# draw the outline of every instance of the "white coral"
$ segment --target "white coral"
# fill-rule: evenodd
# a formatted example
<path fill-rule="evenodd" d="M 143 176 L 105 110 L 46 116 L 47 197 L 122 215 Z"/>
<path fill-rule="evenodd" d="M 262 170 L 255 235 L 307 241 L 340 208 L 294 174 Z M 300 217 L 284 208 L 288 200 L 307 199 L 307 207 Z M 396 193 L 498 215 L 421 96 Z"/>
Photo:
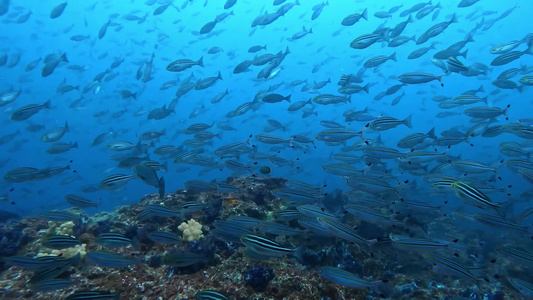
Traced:
<path fill-rule="evenodd" d="M 204 237 L 202 231 L 202 226 L 200 223 L 193 219 L 190 220 L 179 225 L 178 228 L 181 232 L 182 230 L 183 235 L 183 239 L 186 241 L 194 241 Z"/>
<path fill-rule="evenodd" d="M 79 253 L 81 258 L 83 259 L 86 255 L 86 244 L 81 244 L 83 245 L 76 245 L 75 247 L 67 248 L 59 250 L 54 250 L 50 249 L 47 251 L 43 250 L 38 253 L 36 257 L 47 256 L 60 256 L 64 258 L 70 258 L 75 256 Z"/>

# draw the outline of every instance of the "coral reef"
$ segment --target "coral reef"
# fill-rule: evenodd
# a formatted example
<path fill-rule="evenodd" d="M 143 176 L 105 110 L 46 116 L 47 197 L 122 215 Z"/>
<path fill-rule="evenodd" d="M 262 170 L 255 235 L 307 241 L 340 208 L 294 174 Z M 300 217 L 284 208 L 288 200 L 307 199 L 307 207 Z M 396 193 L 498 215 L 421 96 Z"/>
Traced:
<path fill-rule="evenodd" d="M 480 281 L 478 286 L 472 282 L 433 273 L 430 265 L 418 253 L 400 251 L 381 241 L 370 247 L 329 237 L 306 234 L 291 236 L 265 235 L 285 247 L 292 248 L 302 245 L 306 247 L 300 261 L 288 255 L 259 261 L 247 255 L 247 249 L 242 244 L 229 242 L 214 235 L 215 220 L 226 220 L 238 216 L 251 216 L 263 221 L 272 221 L 287 207 L 287 203 L 273 196 L 271 191 L 284 186 L 286 180 L 279 178 L 240 177 L 227 179 L 238 189 L 232 192 L 181 190 L 168 194 L 161 200 L 157 194 L 145 195 L 138 204 L 118 207 L 112 212 L 103 212 L 72 222 L 51 222 L 34 218 L 26 218 L 2 226 L 1 257 L 58 255 L 62 258 L 93 251 L 112 251 L 127 257 L 134 257 L 138 263 L 121 268 L 108 268 L 86 263 L 70 266 L 59 277 L 75 281 L 73 286 L 61 290 L 40 292 L 29 289 L 27 283 L 33 272 L 17 266 L 2 265 L 0 276 L 0 299 L 62 299 L 73 292 L 81 290 L 103 290 L 121 294 L 121 299 L 192 299 L 197 291 L 210 289 L 218 291 L 230 299 L 453 299 L 459 296 L 492 299 L 522 299 L 510 284 L 488 285 Z M 384 280 L 388 288 L 379 294 L 367 288 L 350 289 L 325 280 L 319 272 L 321 266 L 336 266 L 366 280 Z M 188 221 L 184 222 L 179 215 L 169 217 L 153 216 L 147 219 L 142 217 L 146 206 L 157 204 L 172 209 L 193 201 L 209 205 L 187 214 Z M 61 250 L 44 250 L 40 244 L 45 236 L 59 233 L 75 236 L 83 245 Z M 137 247 L 124 247 L 111 250 L 103 248 L 95 242 L 97 235 L 108 232 L 122 233 L 126 238 L 136 241 Z M 165 256 L 173 253 L 188 253 L 205 256 L 200 261 L 186 266 L 168 266 L 163 263 Z M 183 233 L 182 244 L 168 245 L 151 241 L 147 234 L 157 231 Z M 352 228 L 360 228 L 365 236 L 382 239 L 383 230 L 354 218 L 345 218 Z M 324 201 L 330 211 L 339 211 L 352 197 L 336 191 L 329 194 Z M 503 274 L 503 270 L 493 265 L 486 271 L 490 274 Z M 303 230 L 296 220 L 288 220 L 285 224 Z M 512 270 L 516 274 L 525 273 L 525 267 Z"/>

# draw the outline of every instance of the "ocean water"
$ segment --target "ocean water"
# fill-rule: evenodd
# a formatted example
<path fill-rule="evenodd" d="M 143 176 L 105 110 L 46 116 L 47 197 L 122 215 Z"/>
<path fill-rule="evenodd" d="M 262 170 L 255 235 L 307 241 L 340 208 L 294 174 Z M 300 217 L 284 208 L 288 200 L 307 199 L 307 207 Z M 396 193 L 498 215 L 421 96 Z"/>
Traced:
<path fill-rule="evenodd" d="M 69 1 L 60 16 L 50 17 L 61 1 L 2 1 L 9 6 L 0 19 L 0 57 L 7 54 L 7 62 L 0 67 L 0 90 L 2 95 L 12 91 L 21 91 L 15 100 L 0 107 L 3 116 L 1 136 L 15 134 L 0 144 L 0 175 L 23 166 L 40 169 L 70 165 L 70 169 L 49 178 L 19 182 L 3 178 L 0 184 L 0 195 L 6 195 L 0 209 L 24 216 L 36 216 L 43 212 L 70 208 L 64 195 L 75 194 L 100 203 L 98 208 L 84 209 L 89 215 L 138 202 L 145 194 L 158 193 L 158 188 L 135 178 L 119 189 L 84 192 L 82 187 L 96 186 L 108 176 L 115 174 L 134 175 L 133 168 L 118 168 L 113 155 L 137 156 L 168 164 L 168 172 L 157 171 L 159 178 L 164 177 L 166 193 L 184 189 L 185 181 L 196 180 L 221 183 L 231 176 L 278 177 L 324 187 L 324 194 L 336 190 L 353 191 L 346 183 L 350 176 L 339 176 L 326 171 L 324 166 L 341 163 L 333 154 L 348 153 L 363 158 L 368 147 L 386 147 L 401 151 L 400 158 L 383 158 L 383 169 L 376 160 L 368 159 L 350 165 L 360 170 L 356 175 L 386 180 L 402 199 L 415 200 L 437 206 L 447 202 L 442 211 L 449 215 L 455 212 L 495 214 L 492 209 L 469 204 L 459 189 L 450 188 L 444 192 L 431 186 L 426 177 L 438 164 L 464 160 L 474 160 L 494 169 L 480 175 L 455 169 L 442 175 L 479 188 L 495 203 L 513 202 L 505 216 L 510 221 L 531 206 L 530 193 L 532 179 L 505 164 L 510 159 L 530 159 L 532 139 L 517 136 L 512 129 L 493 137 L 463 135 L 473 126 L 492 118 L 474 119 L 465 113 L 466 109 L 483 106 L 503 109 L 510 105 L 505 115 L 494 116 L 490 126 L 521 124 L 522 129 L 531 129 L 533 88 L 518 81 L 533 72 L 533 47 L 528 26 L 533 4 L 527 1 L 480 1 L 468 7 L 458 7 L 459 1 L 443 1 L 426 16 L 419 19 L 415 10 L 401 36 L 420 38 L 433 25 L 456 18 L 447 28 L 424 43 L 418 44 L 411 40 L 398 47 L 389 46 L 390 30 L 409 17 L 399 15 L 419 1 L 301 1 L 270 24 L 252 26 L 257 17 L 274 13 L 291 0 L 275 6 L 271 1 L 237 0 L 233 7 L 224 10 L 225 1 L 205 0 L 183 1 Z M 197 165 L 174 163 L 174 157 L 162 157 L 153 153 L 156 148 L 166 145 L 178 147 L 194 136 L 182 131 L 197 123 L 213 124 L 206 130 L 219 135 L 204 145 L 202 154 L 219 164 L 211 170 Z M 463 142 L 449 146 L 436 145 L 433 138 L 427 137 L 425 151 L 444 153 L 440 159 L 423 162 L 421 170 L 412 174 L 398 165 L 411 162 L 405 155 L 417 150 L 397 147 L 399 139 L 413 133 L 426 133 L 433 128 L 440 139 L 452 130 L 462 133 Z M 218 147 L 248 140 L 252 152 L 266 153 L 288 160 L 287 165 L 279 165 L 272 161 L 249 158 L 246 152 L 234 159 L 251 169 L 235 175 L 214 152 Z M 365 61 L 377 56 L 389 56 L 395 52 L 397 57 L 360 73 L 361 84 L 369 89 L 347 96 L 339 92 L 341 76 L 361 72 Z M 142 132 L 167 130 L 144 154 L 109 150 L 106 145 L 117 142 L 137 143 Z M 431 61 L 432 55 L 466 39 L 474 38 L 459 51 L 469 50 L 466 57 L 456 56 L 463 65 L 461 71 L 450 69 L 450 59 L 437 60 L 449 70 L 441 69 Z M 441 81 L 405 85 L 397 92 L 376 101 L 378 94 L 399 83 L 398 76 L 412 71 L 442 76 Z M 252 60 L 265 53 L 277 55 L 276 74 L 266 80 L 257 74 L 268 65 L 250 66 L 246 72 L 234 73 L 235 67 L 243 61 Z M 58 142 L 77 143 L 78 147 L 59 154 L 46 153 L 52 143 L 42 141 L 41 137 L 50 130 L 63 126 L 67 121 L 69 129 Z M 316 140 L 317 133 L 327 129 L 319 121 L 333 121 L 359 136 L 333 143 Z M 482 86 L 484 90 L 476 95 L 487 101 L 444 109 L 433 99 L 437 96 L 449 97 L 448 101 Z M 490 65 L 499 54 L 492 54 L 490 49 L 512 41 L 522 41 L 513 51 L 524 51 L 518 59 L 500 66 Z M 302 110 L 286 111 L 291 103 L 316 99 L 326 94 L 351 98 L 343 103 L 322 105 L 312 101 L 305 106 L 314 113 L 304 118 Z M 392 117 L 402 120 L 412 115 L 412 129 L 403 124 L 384 131 L 373 130 L 369 124 L 380 117 Z M 176 91 L 184 83 L 216 76 L 220 72 L 222 78 L 206 89 L 190 91 L 178 97 Z M 25 120 L 13 120 L 12 114 L 25 105 L 44 104 L 48 99 L 52 105 Z M 354 38 L 377 31 L 385 34 L 365 50 L 349 47 Z M 517 84 L 517 89 L 504 89 L 493 84 L 502 71 L 519 68 L 509 80 Z M 180 59 L 200 60 L 204 67 L 196 65 L 179 72 L 167 71 L 168 64 Z M 164 105 L 169 106 L 178 98 L 175 111 L 162 120 L 148 119 L 149 112 Z M 516 142 L 522 146 L 523 155 L 513 156 L 501 152 L 501 142 Z M 368 17 L 350 26 L 340 25 L 345 16 L 367 9 Z M 289 101 L 268 103 L 255 96 L 261 93 L 291 96 Z M 323 88 L 302 91 L 303 84 L 291 86 L 296 79 L 310 83 L 331 80 Z M 286 140 L 273 146 L 257 140 L 256 135 L 267 133 Z M 222 14 L 232 12 L 208 33 L 199 33 L 203 26 Z M 345 111 L 365 111 L 369 119 L 345 121 Z M 255 101 L 255 107 L 241 115 L 227 116 L 242 104 Z M 434 49 L 417 59 L 407 59 L 411 51 L 433 45 Z M 153 54 L 152 69 L 146 82 L 138 78 L 138 72 L 144 73 Z M 293 135 L 304 135 L 315 144 L 294 143 Z M 102 144 L 93 145 L 94 138 L 107 131 L 111 134 Z M 268 119 L 279 121 L 285 128 L 269 131 Z M 377 12 L 387 12 L 394 6 L 402 6 L 388 17 L 376 16 Z M 58 63 L 49 76 L 42 76 L 43 69 L 50 67 L 50 61 Z M 77 88 L 64 94 L 58 90 L 65 83 Z M 211 103 L 213 97 L 228 90 L 228 94 L 218 103 Z M 313 32 L 298 39 L 291 38 L 304 28 Z M 526 221 L 527 230 L 520 237 L 529 241 L 531 221 Z M 223 130 L 217 126 L 226 121 L 236 130 Z M 247 50 L 256 45 L 267 46 L 255 54 Z M 26 128 L 31 125 L 42 125 L 42 129 L 32 133 Z M 464 76 L 470 70 L 485 70 L 476 76 Z M 271 167 L 271 174 L 261 174 L 261 166 Z M 124 90 L 136 94 L 136 99 L 123 96 Z M 171 88 L 161 89 L 162 84 L 174 80 Z M 323 5 L 322 12 L 313 20 L 312 15 Z M 214 54 L 207 53 L 214 46 L 222 50 Z M 392 101 L 403 93 L 400 103 L 392 105 Z M 56 61 L 64 53 L 69 62 Z M 39 59 L 34 69 L 28 70 L 28 65 Z M 116 68 L 110 67 L 115 61 L 123 61 Z M 281 83 L 278 89 L 270 91 L 269 87 Z M 451 116 L 441 117 L 442 112 L 451 112 Z M 195 149 L 184 145 L 182 152 Z M 21 59 L 9 67 L 18 54 Z M 94 79 L 104 71 L 103 79 Z M 81 98 L 82 105 L 72 105 Z M 424 9 L 437 4 L 431 1 Z"/>

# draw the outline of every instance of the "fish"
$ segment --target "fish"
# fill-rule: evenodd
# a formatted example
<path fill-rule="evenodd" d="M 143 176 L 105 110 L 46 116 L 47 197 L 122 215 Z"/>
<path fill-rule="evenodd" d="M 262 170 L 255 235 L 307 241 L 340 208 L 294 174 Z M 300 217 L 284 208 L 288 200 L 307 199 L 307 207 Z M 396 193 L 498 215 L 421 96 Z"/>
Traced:
<path fill-rule="evenodd" d="M 55 142 L 62 138 L 69 130 L 68 123 L 66 121 L 64 127 L 59 127 L 51 130 L 47 132 L 41 136 L 41 141 L 44 142 Z"/>
<path fill-rule="evenodd" d="M 202 291 L 198 291 L 195 295 L 195 300 L 227 300 L 228 298 L 220 293 L 216 291 L 212 290 L 204 290 Z"/>
<path fill-rule="evenodd" d="M 291 103 L 291 94 L 287 95 L 289 96 L 285 96 L 278 94 L 267 94 L 261 99 L 263 102 L 270 103 L 276 103 L 280 102 L 284 100 L 290 103 Z"/>
<path fill-rule="evenodd" d="M 152 232 L 147 235 L 147 237 L 151 240 L 155 242 L 166 244 L 179 245 L 182 241 L 181 237 L 176 234 L 171 232 L 157 231 L 156 232 Z"/>
<path fill-rule="evenodd" d="M 368 17 L 367 15 L 368 13 L 366 7 L 361 14 L 357 13 L 351 14 L 347 16 L 341 21 L 341 25 L 346 26 L 352 26 L 356 24 L 361 18 L 368 21 Z"/>
<path fill-rule="evenodd" d="M 56 249 L 58 250 L 67 248 L 71 248 L 81 244 L 81 242 L 75 238 L 71 236 L 65 235 L 53 235 L 51 236 L 46 238 L 42 243 L 43 246 L 52 249 Z"/>
<path fill-rule="evenodd" d="M 119 300 L 120 298 L 120 293 L 112 293 L 108 291 L 77 291 L 73 293 L 68 295 L 65 299 L 66 300 Z"/>
<path fill-rule="evenodd" d="M 368 124 L 368 128 L 378 131 L 383 131 L 391 129 L 403 124 L 409 128 L 412 128 L 412 115 L 407 116 L 404 120 L 400 120 L 392 117 L 382 117 L 375 120 Z"/>
<path fill-rule="evenodd" d="M 102 180 L 98 185 L 98 188 L 102 190 L 110 190 L 117 189 L 128 183 L 128 182 L 133 179 L 137 177 L 133 175 L 129 175 L 117 174 L 115 175 L 111 175 Z"/>
<path fill-rule="evenodd" d="M 162 264 L 173 267 L 185 267 L 200 263 L 209 261 L 209 257 L 205 254 L 200 254 L 192 252 L 186 251 L 179 251 L 172 253 L 170 253 L 162 257 L 161 262 Z"/>
<path fill-rule="evenodd" d="M 63 53 L 60 57 L 49 62 L 45 64 L 45 65 L 42 69 L 41 75 L 42 77 L 46 77 L 50 76 L 61 62 L 64 62 L 68 63 L 69 61 L 66 56 L 66 53 Z"/>
<path fill-rule="evenodd" d="M 326 217 L 318 217 L 317 220 L 319 225 L 328 230 L 329 230 L 332 235 L 352 243 L 361 243 L 369 245 L 375 243 L 377 240 L 368 240 L 359 235 L 351 228 L 345 224 L 335 219 L 331 219 Z"/>
<path fill-rule="evenodd" d="M 432 26 L 423 33 L 416 41 L 417 45 L 425 43 L 425 42 L 434 37 L 441 34 L 447 27 L 453 23 L 457 23 L 456 15 L 454 14 L 449 21 L 439 23 Z"/>
<path fill-rule="evenodd" d="M 65 289 L 75 284 L 74 281 L 67 279 L 63 279 L 56 278 L 52 279 L 43 280 L 30 284 L 29 286 L 31 290 L 36 291 L 42 292 L 45 291 L 49 292 L 50 291 L 54 291 L 60 289 Z"/>
<path fill-rule="evenodd" d="M 55 8 L 54 6 L 53 10 L 50 13 L 50 17 L 51 19 L 55 19 L 61 16 L 63 13 L 67 5 L 67 2 L 66 2 L 58 4 Z"/>
<path fill-rule="evenodd" d="M 197 65 L 197 66 L 204 67 L 203 61 L 203 57 L 201 57 L 197 62 L 193 61 L 189 59 L 180 59 L 172 62 L 166 67 L 167 71 L 174 72 L 180 72 Z"/>
<path fill-rule="evenodd" d="M 99 266 L 111 268 L 120 268 L 118 269 L 124 268 L 130 265 L 134 265 L 139 264 L 138 260 L 131 257 L 120 255 L 121 254 L 105 251 L 89 251 L 86 255 L 86 259 L 90 262 Z"/>
<path fill-rule="evenodd" d="M 65 197 L 66 201 L 72 206 L 80 208 L 85 208 L 98 207 L 100 203 L 101 198 L 99 202 L 94 202 L 81 196 L 72 194 L 67 194 Z"/>
<path fill-rule="evenodd" d="M 436 272 L 441 272 L 445 274 L 449 274 L 473 281 L 477 284 L 479 281 L 479 279 L 475 277 L 469 269 L 465 268 L 461 265 L 451 260 L 439 255 L 435 255 L 423 254 L 424 258 L 433 265 Z"/>
<path fill-rule="evenodd" d="M 241 242 L 246 246 L 248 250 L 256 254 L 268 257 L 273 257 L 292 256 L 296 258 L 301 261 L 302 254 L 305 249 L 303 245 L 299 247 L 295 248 L 288 248 L 284 247 L 277 243 L 268 239 L 256 235 L 251 234 L 245 235 L 240 238 Z"/>
<path fill-rule="evenodd" d="M 254 45 L 256 46 L 252 46 L 248 49 L 248 53 L 256 53 L 263 50 L 267 50 L 267 45 L 262 46 L 258 45 Z"/>
<path fill-rule="evenodd" d="M 51 107 L 51 102 L 52 101 L 48 100 L 42 104 L 38 105 L 39 104 L 32 104 L 24 106 L 14 111 L 11 115 L 11 119 L 15 121 L 23 121 L 28 119 L 43 109 L 50 109 Z"/>
<path fill-rule="evenodd" d="M 319 272 L 322 277 L 343 287 L 352 288 L 369 288 L 380 293 L 380 289 L 383 288 L 384 282 L 382 281 L 369 281 L 362 279 L 351 273 L 342 269 L 334 267 L 327 266 L 325 267 L 321 267 Z"/>
<path fill-rule="evenodd" d="M 431 82 L 431 81 L 436 80 L 442 85 L 440 86 L 445 86 L 442 82 L 442 78 L 444 74 L 442 74 L 438 76 L 426 73 L 414 72 L 410 73 L 406 73 L 401 75 L 396 78 L 401 82 L 407 84 L 419 84 Z"/>
<path fill-rule="evenodd" d="M 99 245 L 103 247 L 109 248 L 124 247 L 129 245 L 133 245 L 136 246 L 136 242 L 135 244 L 131 239 L 127 238 L 122 234 L 118 233 L 113 233 L 109 232 L 111 233 L 103 233 L 97 236 L 95 240 L 95 242 Z"/>

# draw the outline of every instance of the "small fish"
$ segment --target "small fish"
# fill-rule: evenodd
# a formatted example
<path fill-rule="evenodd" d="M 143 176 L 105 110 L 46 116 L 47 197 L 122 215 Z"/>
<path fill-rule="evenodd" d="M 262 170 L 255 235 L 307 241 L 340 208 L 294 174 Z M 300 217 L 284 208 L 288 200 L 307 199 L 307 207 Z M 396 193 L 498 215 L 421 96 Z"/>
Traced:
<path fill-rule="evenodd" d="M 241 242 L 250 250 L 255 254 L 270 257 L 280 257 L 288 255 L 293 256 L 301 261 L 303 250 L 305 249 L 303 245 L 299 247 L 295 248 L 286 248 L 275 242 L 265 238 L 255 235 L 251 234 L 249 235 L 245 235 L 240 238 Z"/>
<path fill-rule="evenodd" d="M 170 232 L 160 231 L 155 231 L 157 232 L 152 232 L 147 235 L 148 238 L 153 241 L 156 242 L 167 244 L 177 245 L 181 244 L 182 240 L 181 237 L 174 233 Z"/>
<path fill-rule="evenodd" d="M 145 206 L 143 211 L 146 215 L 148 217 L 156 216 L 165 218 L 174 217 L 181 217 L 182 213 L 171 209 L 166 207 L 162 205 L 148 205 L 146 206 Z"/>
<path fill-rule="evenodd" d="M 140 263 L 137 260 L 131 257 L 121 255 L 117 253 L 110 252 L 104 251 L 89 251 L 86 255 L 87 260 L 99 266 L 111 268 L 124 268 L 130 265 L 136 264 Z"/>
<path fill-rule="evenodd" d="M 65 2 L 60 4 L 55 7 L 54 8 L 50 13 L 50 18 L 53 19 L 57 18 L 62 15 L 63 12 L 67 5 L 67 2 Z"/>
<path fill-rule="evenodd" d="M 204 67 L 203 61 L 203 57 L 202 57 L 197 61 L 195 62 L 189 59 L 183 59 L 177 60 L 169 64 L 166 69 L 171 72 L 180 72 L 192 67 L 196 65 L 203 67 Z"/>
<path fill-rule="evenodd" d="M 36 104 L 32 104 L 24 106 L 14 111 L 11 116 L 11 119 L 15 121 L 21 121 L 26 120 L 34 115 L 43 109 L 49 109 L 51 108 L 51 104 L 50 100 L 47 100 L 46 102 L 40 105 Z"/>
<path fill-rule="evenodd" d="M 133 245 L 133 243 L 131 239 L 127 238 L 122 234 L 118 233 L 101 233 L 95 240 L 95 242 L 99 245 L 103 247 L 115 248 L 116 247 L 124 247 L 129 245 Z"/>
<path fill-rule="evenodd" d="M 155 187 L 159 187 L 159 178 L 155 170 L 152 168 L 143 164 L 141 164 L 134 167 L 134 173 L 137 178 L 141 180 L 147 184 Z"/>
<path fill-rule="evenodd" d="M 81 242 L 75 238 L 67 235 L 54 235 L 45 239 L 42 244 L 45 247 L 58 250 L 63 249 L 75 247 L 77 245 L 81 245 Z"/>
<path fill-rule="evenodd" d="M 35 283 L 30 284 L 30 289 L 34 291 L 38 291 L 40 292 L 47 291 L 45 292 L 54 291 L 60 289 L 65 289 L 73 285 L 74 285 L 74 281 L 66 279 L 54 278 L 55 279 L 50 279 L 39 281 Z"/>
<path fill-rule="evenodd" d="M 133 175 L 127 175 L 118 174 L 114 175 L 111 175 L 107 177 L 99 183 L 98 188 L 102 190 L 110 190 L 117 189 L 128 183 L 128 182 L 133 179 L 137 177 Z"/>
<path fill-rule="evenodd" d="M 73 212 L 63 211 L 49 211 L 51 212 L 47 212 L 39 214 L 39 218 L 51 221 L 56 221 L 60 222 L 73 221 L 73 222 L 78 220 L 82 217 L 78 214 L 72 213 Z"/>
<path fill-rule="evenodd" d="M 100 202 L 94 202 L 83 197 L 77 195 L 71 194 L 69 194 L 65 196 L 66 201 L 72 206 L 80 208 L 81 208 L 99 207 L 98 206 Z"/>
<path fill-rule="evenodd" d="M 69 295 L 64 299 L 67 300 L 119 300 L 120 298 L 120 293 L 114 293 L 102 291 L 78 291 Z"/>
<path fill-rule="evenodd" d="M 375 120 L 371 122 L 368 126 L 371 129 L 379 131 L 383 131 L 391 129 L 396 127 L 402 124 L 406 125 L 408 128 L 412 128 L 412 115 L 407 116 L 404 120 L 400 120 L 392 117 L 382 117 Z"/>
<path fill-rule="evenodd" d="M 434 80 L 438 80 L 442 87 L 443 86 L 445 85 L 442 83 L 442 78 L 444 74 L 438 76 L 426 73 L 414 72 L 410 73 L 406 73 L 399 76 L 398 75 L 398 80 L 406 84 L 420 84 L 430 82 Z"/>
<path fill-rule="evenodd" d="M 468 269 L 463 267 L 462 265 L 441 256 L 435 255 L 424 254 L 424 256 L 428 262 L 429 262 L 434 266 L 434 270 L 439 271 L 446 274 L 450 274 L 474 281 L 477 284 L 479 281 Z"/>
<path fill-rule="evenodd" d="M 203 291 L 199 291 L 195 294 L 194 299 L 197 300 L 228 300 L 228 298 L 216 291 L 210 290 L 205 290 Z"/>
<path fill-rule="evenodd" d="M 44 142 L 55 142 L 62 138 L 69 130 L 69 127 L 67 122 L 66 121 L 64 127 L 59 127 L 51 130 L 47 132 L 41 136 L 41 141 Z"/>
<path fill-rule="evenodd" d="M 369 288 L 379 293 L 379 289 L 384 284 L 383 281 L 376 281 L 372 282 L 360 278 L 351 273 L 341 269 L 333 267 L 321 267 L 320 270 L 320 275 L 324 278 L 337 284 L 344 287 L 351 288 Z"/>
<path fill-rule="evenodd" d="M 199 263 L 203 262 L 207 262 L 210 258 L 205 254 L 199 254 L 191 252 L 185 251 L 177 251 L 179 252 L 170 253 L 164 256 L 161 261 L 162 264 L 173 267 L 185 267 Z"/>

